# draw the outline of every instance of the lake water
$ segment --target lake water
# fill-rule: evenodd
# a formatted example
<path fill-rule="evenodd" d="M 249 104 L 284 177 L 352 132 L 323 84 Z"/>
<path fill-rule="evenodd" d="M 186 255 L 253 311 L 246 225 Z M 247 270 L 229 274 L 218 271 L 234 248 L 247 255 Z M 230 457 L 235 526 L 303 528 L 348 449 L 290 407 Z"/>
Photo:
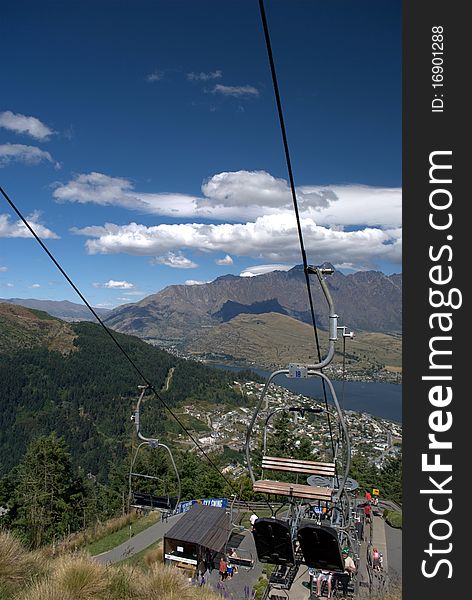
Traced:
<path fill-rule="evenodd" d="M 373 382 L 345 381 L 344 386 L 344 400 L 342 392 L 343 386 L 342 381 L 332 381 L 342 409 L 364 412 L 397 422 L 402 422 L 402 385 Z M 323 399 L 323 393 L 321 380 L 317 378 L 305 379 L 290 379 L 282 375 L 275 377 L 274 383 L 284 387 L 293 392 L 319 399 Z M 235 371 L 243 370 L 242 368 L 225 365 L 210 365 L 219 368 Z M 270 372 L 258 369 L 251 369 L 266 379 Z M 332 403 L 328 389 L 328 403 Z"/>

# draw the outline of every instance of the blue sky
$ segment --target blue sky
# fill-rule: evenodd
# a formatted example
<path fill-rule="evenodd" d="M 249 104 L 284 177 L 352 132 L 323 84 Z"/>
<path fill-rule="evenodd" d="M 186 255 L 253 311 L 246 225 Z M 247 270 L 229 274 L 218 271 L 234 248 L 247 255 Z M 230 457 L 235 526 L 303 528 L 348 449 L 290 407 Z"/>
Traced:
<path fill-rule="evenodd" d="M 111 306 L 137 300 L 170 284 L 209 281 L 226 273 L 253 275 L 275 268 L 287 268 L 300 262 L 282 145 L 257 0 L 166 1 L 35 2 L 20 0 L 1 7 L 3 21 L 0 110 L 0 182 L 89 300 L 97 306 Z M 344 269 L 379 269 L 388 273 L 401 271 L 401 3 L 367 1 L 265 0 L 279 80 L 309 262 L 313 264 L 327 260 Z M 29 297 L 77 301 L 74 293 L 4 203 L 0 205 L 0 297 Z"/>

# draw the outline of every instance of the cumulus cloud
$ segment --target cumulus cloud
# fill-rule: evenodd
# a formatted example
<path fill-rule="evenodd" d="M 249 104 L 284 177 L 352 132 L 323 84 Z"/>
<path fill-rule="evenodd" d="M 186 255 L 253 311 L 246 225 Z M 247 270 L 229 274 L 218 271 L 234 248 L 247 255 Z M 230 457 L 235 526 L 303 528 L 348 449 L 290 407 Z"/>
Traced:
<path fill-rule="evenodd" d="M 0 214 L 0 238 L 26 238 L 33 237 L 32 235 L 22 221 L 11 221 L 10 215 L 6 214 Z M 38 222 L 40 214 L 37 210 L 30 215 L 25 219 L 40 238 L 59 239 L 58 235 Z"/>
<path fill-rule="evenodd" d="M 4 272 L 8 271 L 8 267 L 4 266 L 0 266 L 0 272 Z"/>
<path fill-rule="evenodd" d="M 221 94 L 225 96 L 239 97 L 258 97 L 260 94 L 259 90 L 253 86 L 248 85 L 238 86 L 230 86 L 218 84 L 213 87 L 212 93 L 217 94 Z"/>
<path fill-rule="evenodd" d="M 192 72 L 187 74 L 187 79 L 190 81 L 206 81 L 218 79 L 222 77 L 222 70 L 216 70 L 208 73 L 202 72 L 198 73 Z"/>
<path fill-rule="evenodd" d="M 20 114 L 16 114 L 10 111 L 5 111 L 0 113 L 0 127 L 16 133 L 28 135 L 38 140 L 47 141 L 51 135 L 57 133 L 51 129 L 34 116 L 27 116 Z"/>
<path fill-rule="evenodd" d="M 107 282 L 103 283 L 93 283 L 94 287 L 100 288 L 111 289 L 119 289 L 121 290 L 134 288 L 134 284 L 126 281 L 116 281 L 111 279 Z"/>
<path fill-rule="evenodd" d="M 217 173 L 202 183 L 202 196 L 198 197 L 177 193 L 146 193 L 135 191 L 132 182 L 127 179 L 94 172 L 77 176 L 66 184 L 58 184 L 52 195 L 59 202 L 93 203 L 103 205 L 118 206 L 145 213 L 177 218 L 195 218 L 217 220 L 240 221 L 243 213 L 246 220 L 254 220 L 262 216 L 274 214 L 282 215 L 293 210 L 291 192 L 286 180 L 275 177 L 264 171 L 242 171 Z M 355 184 L 338 186 L 301 186 L 296 190 L 301 217 L 310 217 L 318 224 L 340 229 L 345 226 L 362 225 L 385 227 L 398 227 L 401 223 L 401 188 L 383 188 Z"/>
<path fill-rule="evenodd" d="M 233 264 L 233 260 L 231 256 L 227 254 L 226 255 L 224 258 L 220 259 L 216 259 L 215 262 L 218 265 L 223 266 L 227 265 L 231 265 Z"/>
<path fill-rule="evenodd" d="M 294 265 L 276 264 L 269 264 L 267 265 L 257 265 L 249 267 L 245 269 L 240 273 L 240 277 L 252 277 L 264 274 L 275 271 L 287 271 L 291 269 Z"/>
<path fill-rule="evenodd" d="M 153 264 L 162 264 L 173 268 L 186 269 L 190 269 L 198 267 L 198 264 L 185 257 L 181 252 L 174 253 L 170 251 L 162 256 L 158 256 L 153 259 Z"/>
<path fill-rule="evenodd" d="M 193 219 L 194 223 L 162 224 L 150 227 L 132 222 L 126 225 L 105 224 L 72 231 L 91 238 L 85 243 L 89 253 L 124 253 L 159 257 L 153 262 L 179 268 L 194 268 L 196 264 L 183 256 L 182 251 L 216 253 L 225 258 L 214 258 L 217 264 L 230 264 L 231 256 L 245 256 L 280 264 L 299 261 L 299 245 L 293 211 L 291 192 L 285 179 L 275 177 L 264 171 L 242 171 L 217 173 L 202 183 L 202 196 L 173 193 L 145 193 L 136 191 L 130 180 L 94 172 L 77 176 L 66 184 L 58 184 L 53 194 L 57 202 L 95 203 L 105 206 L 118 206 L 150 214 L 183 219 Z M 312 262 L 328 259 L 335 264 L 352 264 L 354 269 L 371 268 L 380 260 L 398 264 L 401 259 L 401 188 L 382 188 L 353 184 L 328 186 L 303 185 L 296 189 L 305 242 Z"/>
<path fill-rule="evenodd" d="M 292 212 L 278 215 L 267 215 L 257 218 L 254 222 L 214 224 L 193 223 L 181 224 L 163 224 L 149 227 L 134 223 L 123 226 L 109 223 L 102 226 L 94 226 L 72 230 L 77 234 L 89 237 L 85 245 L 90 254 L 112 254 L 121 252 L 146 256 L 160 255 L 167 252 L 167 256 L 156 259 L 158 263 L 185 268 L 196 265 L 184 257 L 179 251 L 227 252 L 234 256 L 252 257 L 275 262 L 296 262 L 300 256 L 296 223 Z M 320 226 L 312 218 L 303 218 L 302 223 L 306 248 L 312 261 L 316 263 L 330 257 L 331 262 L 344 262 L 348 260 L 357 265 L 373 265 L 377 259 L 398 263 L 401 250 L 401 228 L 385 229 L 366 227 L 351 232 Z"/>
<path fill-rule="evenodd" d="M 188 286 L 199 285 L 203 285 L 210 282 L 206 281 L 204 281 L 188 279 L 183 283 Z"/>
<path fill-rule="evenodd" d="M 57 183 L 53 195 L 57 202 L 76 202 L 81 204 L 92 203 L 104 206 L 118 206 L 132 210 L 165 216 L 182 217 L 197 213 L 197 198 L 177 193 L 140 193 L 134 191 L 132 181 L 119 177 L 113 177 L 97 172 L 92 172 L 88 174 L 80 174 L 66 184 Z"/>
<path fill-rule="evenodd" d="M 52 163 L 57 169 L 61 165 L 54 160 L 49 152 L 44 151 L 37 147 L 20 144 L 12 144 L 8 143 L 0 145 L 0 167 L 4 166 L 11 162 L 21 162 L 32 165 L 36 165 L 44 161 Z"/>
<path fill-rule="evenodd" d="M 37 283 L 32 284 L 30 287 L 33 288 L 41 288 L 41 285 Z"/>

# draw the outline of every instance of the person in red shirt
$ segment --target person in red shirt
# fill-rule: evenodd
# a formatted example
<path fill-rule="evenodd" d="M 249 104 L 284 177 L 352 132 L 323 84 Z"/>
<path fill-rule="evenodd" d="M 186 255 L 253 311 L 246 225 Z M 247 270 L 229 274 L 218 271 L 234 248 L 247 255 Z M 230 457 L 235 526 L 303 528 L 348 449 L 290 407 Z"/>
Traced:
<path fill-rule="evenodd" d="M 371 504 L 365 504 L 364 509 L 364 513 L 366 521 L 366 522 L 370 522 L 371 520 L 371 515 L 372 509 L 370 505 Z"/>
<path fill-rule="evenodd" d="M 227 575 L 227 563 L 225 559 L 225 557 L 222 557 L 220 561 L 219 568 L 219 572 L 221 580 L 222 581 L 224 581 L 226 579 Z"/>

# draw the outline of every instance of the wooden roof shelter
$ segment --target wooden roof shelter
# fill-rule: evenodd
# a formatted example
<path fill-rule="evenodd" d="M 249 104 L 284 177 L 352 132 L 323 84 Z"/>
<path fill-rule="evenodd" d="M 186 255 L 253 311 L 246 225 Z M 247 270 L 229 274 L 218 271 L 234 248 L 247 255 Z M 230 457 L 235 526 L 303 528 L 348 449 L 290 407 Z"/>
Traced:
<path fill-rule="evenodd" d="M 194 544 L 203 548 L 219 553 L 223 553 L 231 533 L 231 529 L 230 516 L 226 512 L 225 508 L 209 506 L 196 503 L 179 520 L 165 535 L 165 539 L 178 541 L 183 543 Z"/>

